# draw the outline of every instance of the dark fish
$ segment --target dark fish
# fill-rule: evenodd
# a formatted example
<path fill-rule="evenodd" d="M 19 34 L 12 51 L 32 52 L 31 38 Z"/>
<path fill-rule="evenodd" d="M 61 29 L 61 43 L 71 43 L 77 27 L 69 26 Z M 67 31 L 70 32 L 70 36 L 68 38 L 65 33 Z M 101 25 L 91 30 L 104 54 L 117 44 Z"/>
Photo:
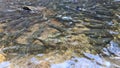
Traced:
<path fill-rule="evenodd" d="M 28 7 L 24 6 L 23 8 L 22 6 L 22 9 L 29 12 L 29 11 L 33 11 Z"/>
<path fill-rule="evenodd" d="M 76 10 L 80 11 L 79 10 L 79 8 L 81 7 L 77 6 L 76 5 Z"/>

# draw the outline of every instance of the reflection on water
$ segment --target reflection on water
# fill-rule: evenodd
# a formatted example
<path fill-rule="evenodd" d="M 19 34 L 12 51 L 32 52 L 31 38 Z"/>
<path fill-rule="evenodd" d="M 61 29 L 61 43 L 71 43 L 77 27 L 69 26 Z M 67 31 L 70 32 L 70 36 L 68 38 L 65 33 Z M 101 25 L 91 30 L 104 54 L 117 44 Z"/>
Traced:
<path fill-rule="evenodd" d="M 49 60 L 51 64 L 50 63 L 50 68 L 117 68 L 115 67 L 119 68 L 120 66 L 117 65 L 111 61 L 109 60 L 111 59 L 107 60 L 109 59 L 106 60 L 98 55 L 96 55 L 85 53 L 86 57 L 89 57 L 87 58 L 81 58 L 83 57 L 79 58 L 80 57 L 74 57 L 69 60 L 67 60 L 61 63 L 55 64 L 52 63 L 52 60 Z M 26 62 L 34 65 L 34 66 L 43 64 L 43 62 L 47 61 L 45 60 L 38 60 L 37 58 L 33 57 L 26 61 Z M 0 67 L 2 68 L 6 67 L 4 68 L 9 68 L 10 66 L 11 65 L 16 63 L 11 63 L 8 61 L 0 63 Z M 19 65 L 16 65 L 17 68 Z M 24 67 L 22 66 L 21 66 L 19 67 Z M 47 64 L 46 65 L 47 67 Z"/>
<path fill-rule="evenodd" d="M 10 63 L 11 62 L 8 61 L 0 63 L 0 68 L 10 68 Z"/>

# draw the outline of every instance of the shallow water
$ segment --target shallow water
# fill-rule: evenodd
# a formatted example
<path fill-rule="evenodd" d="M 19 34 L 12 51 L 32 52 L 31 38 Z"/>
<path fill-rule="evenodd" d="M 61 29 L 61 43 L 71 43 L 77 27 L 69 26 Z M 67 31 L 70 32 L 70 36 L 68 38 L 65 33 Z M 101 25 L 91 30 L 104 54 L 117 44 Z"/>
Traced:
<path fill-rule="evenodd" d="M 82 6 L 78 6 L 79 10 L 76 10 L 76 5 L 80 4 L 73 1 L 75 0 L 70 0 L 70 2 L 64 2 L 63 4 L 61 0 L 58 4 L 57 0 L 56 1 L 52 0 L 44 0 L 46 1 L 38 0 L 0 0 L 0 33 L 4 33 L 0 35 L 1 40 L 0 44 L 7 48 L 3 48 L 3 51 L 4 50 L 8 60 L 4 62 L 0 63 L 0 68 L 6 67 L 10 68 L 12 64 L 14 68 L 18 66 L 24 65 L 25 62 L 26 64 L 26 68 L 27 68 L 30 66 L 39 65 L 43 64 L 43 66 L 48 63 L 48 67 L 55 68 L 115 68 L 115 67 L 119 68 L 120 66 L 118 63 L 120 63 L 120 47 L 119 49 L 120 43 L 119 44 L 120 35 L 119 12 L 120 8 L 116 9 L 112 8 L 110 5 L 110 7 L 105 6 L 105 7 L 98 4 L 90 4 L 86 6 L 83 6 L 88 2 L 79 2 L 85 4 Z M 19 59 L 18 63 L 14 58 L 18 57 L 22 55 L 27 55 L 26 52 L 31 56 L 32 54 L 32 57 L 25 57 L 21 59 Z M 40 58 L 45 55 L 44 54 L 48 54 L 51 52 L 55 52 L 53 54 Z M 39 38 L 45 39 L 46 40 L 41 42 L 43 43 L 38 42 Z M 40 59 L 36 58 L 36 54 L 43 54 L 39 56 Z M 46 61 L 47 59 L 47 63 L 41 63 L 39 62 Z M 37 37 L 38 41 L 34 41 L 36 37 Z M 18 64 L 21 60 L 22 63 L 20 65 Z M 51 47 L 44 46 L 42 45 L 48 45 Z M 27 7 L 27 9 L 23 9 L 23 7 Z M 52 24 L 48 21 L 51 20 Z M 108 10 L 108 12 L 107 12 L 103 10 Z M 53 26 L 54 23 L 57 26 Z M 56 60 L 54 59 L 59 59 L 60 57 L 60 60 Z M 57 46 L 59 48 L 56 48 L 56 44 Z M 11 58 L 14 56 L 13 60 Z M 29 49 L 31 50 L 27 50 L 27 48 Z M 26 60 L 28 61 L 24 61 L 24 59 Z M 28 63 L 28 67 L 27 67 L 27 63 Z M 40 33 L 45 32 L 42 34 Z M 114 0 L 117 1 L 119 0 Z M 53 11 L 48 11 L 51 10 Z M 18 45 L 20 46 L 15 46 Z M 14 46 L 16 47 L 11 47 Z M 35 56 L 34 54 L 35 51 Z M 12 57 L 10 56 L 13 55 Z M 47 67 L 42 67 L 45 68 Z M 2 46 L 1 47 L 2 50 Z"/>

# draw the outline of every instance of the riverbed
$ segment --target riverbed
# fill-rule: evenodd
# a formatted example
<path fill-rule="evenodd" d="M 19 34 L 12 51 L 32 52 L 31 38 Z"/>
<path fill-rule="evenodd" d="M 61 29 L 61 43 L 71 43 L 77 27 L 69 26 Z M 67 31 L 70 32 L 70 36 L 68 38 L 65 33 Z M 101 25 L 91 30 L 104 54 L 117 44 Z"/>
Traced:
<path fill-rule="evenodd" d="M 0 0 L 0 54 L 0 68 L 54 68 L 120 68 L 120 14 L 120 1 L 118 0 L 105 0 L 107 1 L 101 0 L 48 0 L 16 0 Z"/>

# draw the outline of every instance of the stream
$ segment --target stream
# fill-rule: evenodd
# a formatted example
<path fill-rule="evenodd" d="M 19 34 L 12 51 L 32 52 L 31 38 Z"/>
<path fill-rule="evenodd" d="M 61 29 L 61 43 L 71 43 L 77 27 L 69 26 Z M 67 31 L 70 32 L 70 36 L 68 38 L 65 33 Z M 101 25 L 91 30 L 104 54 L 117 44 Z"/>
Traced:
<path fill-rule="evenodd" d="M 0 0 L 0 68 L 120 68 L 120 14 L 120 0 Z"/>

